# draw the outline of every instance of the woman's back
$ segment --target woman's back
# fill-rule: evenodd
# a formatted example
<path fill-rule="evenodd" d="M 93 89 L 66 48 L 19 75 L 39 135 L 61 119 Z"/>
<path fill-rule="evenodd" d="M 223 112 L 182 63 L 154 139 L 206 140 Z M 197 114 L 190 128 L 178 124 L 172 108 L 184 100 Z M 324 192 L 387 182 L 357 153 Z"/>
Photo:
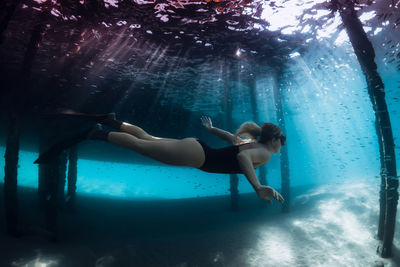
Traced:
<path fill-rule="evenodd" d="M 242 173 L 239 163 L 237 159 L 237 154 L 243 150 L 252 148 L 257 147 L 258 143 L 248 143 L 237 145 L 233 145 L 217 149 L 209 147 L 206 143 L 198 139 L 198 141 L 202 146 L 204 150 L 206 157 L 204 164 L 199 168 L 204 171 L 214 173 Z"/>

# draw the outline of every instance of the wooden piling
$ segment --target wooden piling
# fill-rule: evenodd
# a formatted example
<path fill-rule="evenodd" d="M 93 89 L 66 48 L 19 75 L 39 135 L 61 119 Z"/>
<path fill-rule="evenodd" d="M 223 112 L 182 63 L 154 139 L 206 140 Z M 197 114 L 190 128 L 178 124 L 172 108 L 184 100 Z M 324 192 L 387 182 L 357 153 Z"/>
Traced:
<path fill-rule="evenodd" d="M 282 196 L 285 200 L 282 206 L 282 212 L 289 212 L 290 204 L 290 183 L 289 170 L 288 153 L 288 149 L 286 144 L 284 147 L 283 145 L 280 152 L 281 172 L 281 180 Z M 282 100 L 281 87 L 281 82 L 283 73 L 280 70 L 275 77 L 275 82 L 273 88 L 274 92 L 274 96 L 276 111 L 276 116 L 278 121 L 278 125 L 282 132 L 282 134 L 286 135 L 286 130 Z"/>
<path fill-rule="evenodd" d="M 377 70 L 377 66 L 375 62 L 375 52 L 373 47 L 354 8 L 354 2 L 350 1 L 343 3 L 336 0 L 331 2 L 339 13 L 342 19 L 344 26 L 366 79 L 369 94 L 376 120 L 375 125 L 380 150 L 381 172 L 380 205 L 380 216 L 378 230 L 378 237 L 383 239 L 381 244 L 378 248 L 380 255 L 385 258 L 392 256 L 392 247 L 396 218 L 398 199 L 399 198 L 398 189 L 399 183 L 397 175 L 393 136 L 390 119 L 385 98 L 384 84 Z"/>
<path fill-rule="evenodd" d="M 231 76 L 230 69 L 229 65 L 225 65 L 223 70 L 224 90 L 224 105 L 225 119 L 225 123 L 224 127 L 229 131 L 232 131 L 233 125 L 232 113 L 233 113 L 232 97 L 231 88 Z M 239 201 L 238 178 L 238 174 L 230 174 L 230 189 L 229 189 L 231 196 L 231 208 L 234 212 L 238 210 Z"/>
<path fill-rule="evenodd" d="M 73 146 L 69 151 L 68 160 L 69 161 L 68 166 L 68 182 L 66 199 L 65 206 L 68 210 L 75 210 L 76 189 L 77 175 L 77 158 L 78 160 L 77 146 Z"/>

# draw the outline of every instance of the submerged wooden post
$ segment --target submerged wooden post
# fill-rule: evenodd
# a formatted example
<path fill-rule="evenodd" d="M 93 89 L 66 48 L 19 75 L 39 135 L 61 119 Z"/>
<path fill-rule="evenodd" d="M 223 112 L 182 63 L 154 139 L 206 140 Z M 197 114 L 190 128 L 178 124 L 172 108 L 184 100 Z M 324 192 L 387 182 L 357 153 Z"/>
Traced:
<path fill-rule="evenodd" d="M 238 181 L 239 181 L 238 176 L 237 174 L 230 174 L 230 188 L 229 190 L 231 194 L 231 208 L 233 211 L 237 211 L 238 210 L 239 202 L 239 198 Z"/>
<path fill-rule="evenodd" d="M 384 234 L 385 217 L 386 213 L 386 197 L 387 199 L 386 193 L 387 195 L 386 186 L 387 174 L 386 169 L 385 154 L 383 150 L 382 144 L 383 143 L 378 141 L 379 145 L 379 151 L 381 167 L 380 169 L 381 181 L 379 196 L 379 201 L 380 207 L 379 211 L 378 228 L 377 237 L 379 240 L 383 240 Z M 376 120 L 375 123 L 375 128 L 378 136 L 378 140 L 382 140 L 382 135 L 381 130 L 378 124 L 378 120 Z"/>
<path fill-rule="evenodd" d="M 281 181 L 282 189 L 282 196 L 285 200 L 282 206 L 282 212 L 289 212 L 290 202 L 290 185 L 289 170 L 288 153 L 287 144 L 284 146 L 282 146 L 280 154 L 281 168 L 281 175 L 282 183 Z M 276 114 L 278 122 L 278 125 L 285 136 L 286 130 L 285 124 L 283 107 L 282 102 L 281 88 L 282 72 L 279 72 L 275 80 L 276 81 L 273 87 L 276 110 Z"/>
<path fill-rule="evenodd" d="M 29 90 L 29 81 L 31 72 L 32 64 L 38 48 L 43 37 L 45 30 L 44 26 L 41 24 L 37 24 L 32 31 L 31 38 L 24 56 L 21 71 L 21 79 L 19 83 L 17 83 L 16 88 L 12 88 L 11 102 L 13 103 L 9 117 L 9 126 L 7 136 L 7 141 L 5 157 L 5 166 L 4 189 L 6 220 L 7 230 L 10 235 L 19 235 L 18 230 L 18 209 L 17 186 L 17 179 L 18 157 L 19 149 L 20 127 L 20 116 L 24 108 L 25 100 L 27 95 L 26 91 Z"/>
<path fill-rule="evenodd" d="M 336 0 L 331 2 L 339 12 L 353 48 L 366 79 L 369 94 L 375 114 L 375 124 L 380 150 L 381 171 L 380 214 L 378 233 L 378 238 L 383 240 L 382 244 L 378 247 L 378 251 L 383 258 L 392 257 L 392 244 L 394 235 L 397 207 L 399 195 L 398 190 L 399 183 L 397 175 L 393 136 L 390 119 L 385 99 L 384 84 L 377 70 L 377 66 L 375 62 L 375 52 L 373 47 L 366 34 L 354 8 L 354 3 L 351 1 L 340 3 Z"/>
<path fill-rule="evenodd" d="M 248 86 L 249 86 L 250 91 L 250 95 L 253 121 L 257 123 L 259 123 L 259 112 L 257 104 L 256 89 L 256 78 L 254 72 L 249 78 Z M 267 185 L 266 174 L 267 176 L 267 166 L 266 164 L 259 166 L 259 173 L 258 177 L 261 185 Z M 267 207 L 267 206 L 264 200 L 260 199 L 260 202 L 263 207 Z"/>
<path fill-rule="evenodd" d="M 267 176 L 267 167 L 264 165 L 263 165 L 259 167 L 259 176 L 260 184 L 264 185 L 268 185 Z"/>
<path fill-rule="evenodd" d="M 59 211 L 63 204 L 64 197 L 63 190 L 65 178 L 65 173 L 67 160 L 66 152 L 64 151 L 54 159 L 51 163 L 47 163 L 46 165 L 47 170 L 44 177 L 46 186 L 46 190 L 45 192 L 46 196 L 44 204 L 45 212 L 45 217 L 46 229 L 50 232 L 52 237 L 52 241 L 57 241 L 59 238 Z"/>
<path fill-rule="evenodd" d="M 49 161 L 45 163 L 39 163 L 39 180 L 38 193 L 40 206 L 44 210 L 45 220 L 45 227 L 51 240 L 56 242 L 59 238 L 59 210 L 64 207 L 64 190 L 66 177 L 67 157 L 67 151 L 62 151 L 60 154 L 56 155 Z M 55 143 L 65 138 L 65 134 L 62 127 L 63 122 L 62 122 L 57 118 L 47 118 L 41 123 L 40 144 L 40 151 L 45 151 Z"/>
<path fill-rule="evenodd" d="M 17 177 L 19 146 L 19 123 L 18 116 L 15 112 L 11 112 L 9 119 L 6 149 L 4 157 L 5 157 L 5 165 L 4 172 L 5 170 L 4 185 L 4 199 L 6 218 L 6 225 L 8 234 L 15 236 L 19 236 L 18 225 L 18 208 L 17 185 Z"/>
<path fill-rule="evenodd" d="M 46 174 L 48 170 L 48 165 L 46 164 L 39 164 L 38 167 L 38 193 L 39 205 L 43 208 L 44 208 L 46 197 L 46 190 L 47 192 L 45 180 Z M 39 154 L 41 154 L 46 151 L 49 147 L 48 139 L 49 140 L 50 139 L 48 127 L 44 120 L 40 120 L 39 144 Z"/>
<path fill-rule="evenodd" d="M 56 190 L 58 206 L 60 209 L 64 208 L 65 200 L 65 192 L 66 178 L 66 174 L 68 159 L 68 151 L 64 151 L 64 152 L 60 154 L 59 164 L 58 169 L 59 173 L 58 174 L 59 178 L 59 182 L 57 185 Z"/>
<path fill-rule="evenodd" d="M 2 44 L 4 36 L 3 35 L 3 34 L 7 27 L 9 22 L 11 19 L 13 15 L 15 10 L 21 1 L 22 0 L 15 0 L 11 1 L 8 1 L 6 4 L 5 1 L 2 3 L 0 3 L 0 44 Z"/>
<path fill-rule="evenodd" d="M 251 104 L 253 121 L 257 123 L 259 122 L 259 113 L 257 104 L 256 89 L 256 78 L 254 73 L 253 75 L 249 77 L 248 85 L 249 87 Z"/>
<path fill-rule="evenodd" d="M 225 65 L 223 70 L 224 84 L 224 110 L 226 115 L 225 118 L 225 128 L 231 132 L 233 123 L 232 118 L 232 98 L 230 80 L 231 82 L 230 72 L 230 68 Z M 238 174 L 230 174 L 230 189 L 229 189 L 231 196 L 231 209 L 235 211 L 238 210 L 239 197 L 238 182 Z"/>
<path fill-rule="evenodd" d="M 66 208 L 70 210 L 74 210 L 75 208 L 76 191 L 77 173 L 77 160 L 78 158 L 77 147 L 76 145 L 69 150 L 69 154 L 68 175 L 68 183 L 66 201 Z"/>

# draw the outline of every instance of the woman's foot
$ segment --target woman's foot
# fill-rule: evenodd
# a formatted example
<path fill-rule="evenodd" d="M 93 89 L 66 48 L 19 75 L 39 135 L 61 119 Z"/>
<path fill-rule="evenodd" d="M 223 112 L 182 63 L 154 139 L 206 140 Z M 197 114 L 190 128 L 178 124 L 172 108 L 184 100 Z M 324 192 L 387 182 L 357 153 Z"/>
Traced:
<path fill-rule="evenodd" d="M 115 120 L 117 118 L 116 117 L 115 113 L 97 114 L 90 114 L 78 112 L 74 110 L 70 109 L 58 109 L 57 112 L 59 114 L 67 115 L 72 116 L 79 118 L 95 121 L 99 123 L 103 123 L 111 120 Z"/>

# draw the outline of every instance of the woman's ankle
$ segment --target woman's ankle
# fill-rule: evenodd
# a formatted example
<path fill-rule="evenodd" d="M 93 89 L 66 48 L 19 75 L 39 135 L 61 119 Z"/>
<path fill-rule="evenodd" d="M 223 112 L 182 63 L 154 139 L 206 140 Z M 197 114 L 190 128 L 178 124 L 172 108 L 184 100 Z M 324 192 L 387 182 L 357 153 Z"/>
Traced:
<path fill-rule="evenodd" d="M 87 139 L 92 140 L 97 140 L 108 141 L 108 137 L 109 131 L 105 131 L 102 127 L 101 124 L 96 124 L 88 133 L 86 137 Z"/>
<path fill-rule="evenodd" d="M 101 123 L 111 128 L 115 129 L 120 130 L 121 126 L 123 123 L 124 122 L 115 119 L 115 117 L 113 118 L 108 118 L 106 119 Z"/>

